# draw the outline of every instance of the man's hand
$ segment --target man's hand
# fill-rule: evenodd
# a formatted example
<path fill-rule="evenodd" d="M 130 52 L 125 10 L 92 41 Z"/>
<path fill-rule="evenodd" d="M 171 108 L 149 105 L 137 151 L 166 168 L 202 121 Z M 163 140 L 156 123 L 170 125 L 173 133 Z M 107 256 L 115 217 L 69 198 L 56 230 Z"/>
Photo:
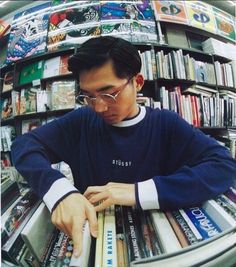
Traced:
<path fill-rule="evenodd" d="M 98 204 L 95 208 L 96 211 L 100 211 L 105 209 L 106 207 L 117 204 L 118 205 L 132 206 L 136 204 L 135 195 L 135 185 L 133 184 L 117 183 L 113 183 L 111 182 L 103 186 L 92 186 L 88 187 L 84 194 L 85 197 L 93 204 Z"/>
<path fill-rule="evenodd" d="M 80 257 L 82 250 L 83 228 L 86 219 L 88 219 L 90 228 L 91 235 L 95 237 L 97 236 L 97 219 L 95 210 L 93 206 L 82 194 L 76 193 L 72 193 L 60 202 L 55 209 L 52 214 L 52 223 L 58 228 L 72 238 L 74 246 L 73 253 L 74 257 Z"/>

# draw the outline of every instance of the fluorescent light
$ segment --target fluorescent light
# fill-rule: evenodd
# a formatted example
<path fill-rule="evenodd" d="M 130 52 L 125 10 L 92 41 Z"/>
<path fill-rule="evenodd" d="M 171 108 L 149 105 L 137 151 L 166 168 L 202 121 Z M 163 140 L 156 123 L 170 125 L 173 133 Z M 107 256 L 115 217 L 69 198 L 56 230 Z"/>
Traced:
<path fill-rule="evenodd" d="M 0 2 L 0 7 L 4 6 L 8 1 L 9 3 L 9 0 L 7 1 Z"/>

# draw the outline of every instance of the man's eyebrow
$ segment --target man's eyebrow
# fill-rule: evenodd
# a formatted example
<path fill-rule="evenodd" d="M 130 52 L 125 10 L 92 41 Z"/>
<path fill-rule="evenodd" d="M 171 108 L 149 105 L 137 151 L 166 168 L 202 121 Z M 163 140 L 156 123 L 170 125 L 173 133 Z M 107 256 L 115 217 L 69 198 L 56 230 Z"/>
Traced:
<path fill-rule="evenodd" d="M 106 85 L 106 86 L 99 88 L 94 91 L 99 92 L 101 92 L 111 89 L 116 87 L 113 85 Z M 80 86 L 80 90 L 86 93 L 90 93 L 91 92 L 85 89 L 82 89 Z"/>

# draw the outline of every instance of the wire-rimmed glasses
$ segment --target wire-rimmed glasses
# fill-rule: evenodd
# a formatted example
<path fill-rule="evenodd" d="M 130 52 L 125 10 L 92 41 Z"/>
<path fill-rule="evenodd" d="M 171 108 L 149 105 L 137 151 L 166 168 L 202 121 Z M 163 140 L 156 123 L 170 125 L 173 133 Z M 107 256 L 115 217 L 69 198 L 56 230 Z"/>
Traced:
<path fill-rule="evenodd" d="M 78 103 L 82 105 L 94 106 L 92 105 L 96 102 L 94 101 L 104 101 L 107 105 L 111 105 L 115 103 L 116 103 L 116 99 L 118 96 L 125 88 L 128 84 L 132 78 L 129 78 L 126 83 L 116 88 L 115 93 L 111 94 L 105 94 L 107 93 L 101 94 L 99 94 L 99 95 L 95 97 L 91 97 L 87 95 L 86 95 L 82 93 L 84 92 L 80 91 L 76 99 L 77 103 Z"/>

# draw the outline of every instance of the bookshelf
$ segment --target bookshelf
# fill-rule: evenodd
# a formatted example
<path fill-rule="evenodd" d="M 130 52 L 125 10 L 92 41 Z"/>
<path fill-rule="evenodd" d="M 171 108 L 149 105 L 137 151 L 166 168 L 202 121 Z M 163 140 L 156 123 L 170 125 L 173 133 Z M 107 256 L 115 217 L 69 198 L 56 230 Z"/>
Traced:
<path fill-rule="evenodd" d="M 140 52 L 144 66 L 143 73 L 145 77 L 145 82 L 142 92 L 144 98 L 151 101 L 143 101 L 144 105 L 171 109 L 179 113 L 183 108 L 183 117 L 206 134 L 215 138 L 230 149 L 234 157 L 236 157 L 236 75 L 235 58 L 213 51 L 204 53 L 204 42 L 207 49 L 209 37 L 220 41 L 222 45 L 226 44 L 235 45 L 236 39 L 221 35 L 217 32 L 211 32 L 189 24 L 180 24 L 167 21 L 156 14 L 152 4 L 147 7 L 147 15 L 144 20 L 137 18 L 130 20 L 122 18 L 118 22 L 112 19 L 106 20 L 97 16 L 93 24 L 89 24 L 91 32 L 96 35 L 105 34 L 109 29 L 109 34 L 120 36 L 134 43 Z M 54 29 L 47 26 L 47 32 L 42 42 L 49 46 L 39 52 L 2 65 L 0 73 L 1 100 L 11 99 L 12 111 L 4 117 L 2 112 L 1 130 L 8 126 L 15 130 L 15 134 L 4 137 L 7 141 L 9 146 L 15 135 L 19 135 L 31 129 L 31 123 L 36 126 L 46 123 L 52 119 L 63 115 L 77 107 L 75 103 L 67 108 L 49 106 L 47 99 L 42 107 L 37 106 L 37 99 L 35 95 L 36 106 L 31 110 L 25 111 L 17 110 L 17 105 L 22 104 L 23 100 L 22 92 L 33 88 L 34 93 L 50 91 L 53 83 L 73 81 L 74 99 L 78 91 L 78 86 L 71 73 L 60 71 L 61 58 L 71 56 L 80 44 L 89 36 L 63 43 L 62 36 L 56 37 Z M 130 263 L 130 266 L 173 266 L 173 262 L 179 262 L 185 266 L 204 264 L 220 264 L 224 266 L 233 266 L 236 261 L 236 229 L 234 224 L 235 218 L 225 222 L 224 216 L 215 210 L 211 201 L 203 204 L 205 209 L 222 227 L 223 231 L 215 236 L 183 248 L 179 245 L 173 245 L 172 251 L 168 250 L 168 244 L 163 235 L 162 253 L 159 254 L 158 242 L 160 242 L 160 236 L 152 242 L 156 242 L 156 252 L 143 259 L 136 259 Z M 23 241 L 19 237 L 17 256 L 23 258 L 14 262 L 17 266 L 36 266 L 43 259 L 39 259 L 24 262 L 23 257 L 29 259 L 36 253 L 29 243 L 22 246 Z M 36 220 L 36 215 L 42 211 L 47 225 L 43 234 L 48 236 L 50 231 L 56 237 L 45 208 L 41 203 L 40 209 L 30 215 Z M 210 114 L 204 115 L 200 90 L 207 92 L 205 98 L 212 98 L 204 105 L 209 105 L 207 110 Z M 35 67 L 39 70 L 38 63 L 44 67 L 35 77 L 25 75 Z M 10 88 L 4 90 L 6 74 L 11 72 L 12 77 Z M 10 33 L 0 41 L 6 52 L 10 35 Z M 95 241 L 92 239 L 90 261 L 94 258 L 95 248 Z M 86 22 L 82 21 L 76 28 L 87 30 Z M 153 236 L 155 236 L 153 224 L 150 223 L 150 219 L 147 215 L 143 221 L 148 220 L 152 229 Z M 222 98 L 221 109 L 217 108 L 211 111 L 211 107 L 215 107 Z M 28 222 L 33 223 L 28 215 L 27 220 L 21 225 L 31 226 Z M 10 155 L 9 147 L 6 151 L 1 151 L 1 155 Z M 190 95 L 195 103 L 194 109 L 189 101 Z M 171 228 L 169 224 L 165 228 L 167 236 Z M 45 13 L 44 20 L 48 21 L 50 13 Z M 55 7 L 51 12 L 55 15 L 59 7 Z M 179 102 L 172 102 L 171 93 L 175 100 L 179 97 Z M 199 93 L 188 91 L 189 87 L 195 89 Z M 185 105 L 181 107 L 181 99 L 186 99 Z M 190 73 L 189 62 L 192 62 L 192 73 Z M 70 243 L 69 239 L 63 235 L 65 242 Z M 159 214 L 160 218 L 166 218 L 165 214 Z M 44 245 L 50 254 L 48 243 Z M 74 8 L 77 2 L 73 3 L 70 7 Z M 93 11 L 98 15 L 96 6 Z M 18 104 L 12 100 L 18 98 Z M 197 121 L 195 112 L 199 112 Z M 38 221 L 42 227 L 44 221 Z M 103 16 L 108 15 L 103 9 Z M 96 1 L 98 9 L 100 3 Z M 30 100 L 26 97 L 25 103 Z M 34 237 L 39 238 L 34 232 Z M 65 35 L 70 36 L 69 31 Z M 169 236 L 175 236 L 174 232 Z M 222 117 L 218 115 L 225 113 Z M 208 119 L 203 117 L 208 115 Z M 19 229 L 23 230 L 23 226 Z"/>

